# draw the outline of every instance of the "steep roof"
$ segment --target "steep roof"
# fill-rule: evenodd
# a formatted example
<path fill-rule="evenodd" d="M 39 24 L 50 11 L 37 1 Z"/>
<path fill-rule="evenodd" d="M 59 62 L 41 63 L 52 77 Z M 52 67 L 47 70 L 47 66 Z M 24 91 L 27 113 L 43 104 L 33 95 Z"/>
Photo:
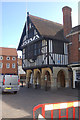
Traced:
<path fill-rule="evenodd" d="M 29 18 L 36 28 L 41 36 L 49 39 L 54 39 L 55 41 L 55 39 L 67 42 L 69 42 L 69 39 L 68 41 L 64 35 L 63 26 L 63 25 L 52 21 L 48 20 L 38 17 L 31 15 L 29 15 Z M 25 23 L 22 34 L 21 38 L 19 43 L 18 50 L 21 50 L 20 46 L 21 46 L 24 35 L 25 37 L 26 31 L 26 23 Z"/>
<path fill-rule="evenodd" d="M 70 33 L 70 34 L 76 32 L 80 31 L 80 25 L 73 27 Z"/>
<path fill-rule="evenodd" d="M 12 48 L 0 47 L 0 55 L 11 56 L 17 56 L 17 52 L 16 48 Z"/>
<path fill-rule="evenodd" d="M 38 17 L 30 15 L 29 16 L 29 17 L 32 22 L 39 32 L 41 36 L 42 34 L 43 37 L 56 39 L 61 40 L 65 40 L 65 39 L 63 31 L 63 25 L 52 21 L 48 20 Z"/>

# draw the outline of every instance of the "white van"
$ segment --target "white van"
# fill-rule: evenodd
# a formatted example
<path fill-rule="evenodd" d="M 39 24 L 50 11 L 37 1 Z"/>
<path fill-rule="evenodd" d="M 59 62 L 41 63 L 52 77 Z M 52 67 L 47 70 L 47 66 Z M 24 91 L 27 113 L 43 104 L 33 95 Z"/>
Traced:
<path fill-rule="evenodd" d="M 18 79 L 18 75 L 4 75 L 3 78 L 2 87 L 2 91 L 5 92 L 14 92 L 16 95 L 17 91 L 19 91 L 20 87 L 19 83 L 21 81 Z"/>

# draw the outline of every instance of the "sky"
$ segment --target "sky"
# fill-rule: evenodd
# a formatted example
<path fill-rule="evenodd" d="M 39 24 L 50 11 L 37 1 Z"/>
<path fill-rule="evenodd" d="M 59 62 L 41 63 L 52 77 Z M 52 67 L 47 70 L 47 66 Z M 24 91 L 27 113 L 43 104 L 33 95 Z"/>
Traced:
<path fill-rule="evenodd" d="M 71 7 L 72 9 L 72 25 L 73 27 L 77 25 L 78 25 L 78 1 L 64 2 L 57 2 L 57 0 L 54 2 L 4 2 L 0 3 L 1 16 L 2 20 L 1 22 L 0 20 L 2 27 L 2 37 L 0 41 L 0 47 L 6 47 L 17 48 L 19 43 L 20 39 L 23 29 L 26 19 L 26 13 L 28 12 L 32 15 L 40 17 L 46 19 L 56 22 L 63 24 L 63 20 L 62 7 L 67 6 Z M 19 52 L 20 55 L 19 56 L 22 54 Z M 2 41 L 2 45 L 1 43 Z"/>

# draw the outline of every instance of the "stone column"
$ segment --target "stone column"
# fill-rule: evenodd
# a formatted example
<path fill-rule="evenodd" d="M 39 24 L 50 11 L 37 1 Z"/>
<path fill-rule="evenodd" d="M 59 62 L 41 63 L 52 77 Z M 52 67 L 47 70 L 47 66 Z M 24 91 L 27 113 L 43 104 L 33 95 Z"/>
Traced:
<path fill-rule="evenodd" d="M 36 82 L 36 78 L 37 77 L 33 76 L 33 88 L 35 88 Z"/>
<path fill-rule="evenodd" d="M 29 84 L 30 84 L 29 77 L 25 78 L 27 79 L 27 87 L 29 88 L 30 87 Z"/>
<path fill-rule="evenodd" d="M 57 78 L 52 75 L 51 78 L 51 90 L 57 89 Z"/>
<path fill-rule="evenodd" d="M 44 77 L 45 76 L 41 75 L 41 89 L 44 89 L 45 85 L 44 87 Z"/>
<path fill-rule="evenodd" d="M 65 78 L 65 85 L 66 89 L 68 87 L 70 87 L 69 84 L 70 79 L 69 78 Z"/>

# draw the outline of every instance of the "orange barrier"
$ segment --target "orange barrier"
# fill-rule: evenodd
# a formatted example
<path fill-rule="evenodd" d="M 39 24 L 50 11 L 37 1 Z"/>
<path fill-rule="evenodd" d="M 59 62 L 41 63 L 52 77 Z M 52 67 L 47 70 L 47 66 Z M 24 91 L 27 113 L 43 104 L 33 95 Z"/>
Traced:
<path fill-rule="evenodd" d="M 61 120 L 61 118 L 66 118 L 66 120 L 68 120 L 68 109 L 71 108 L 73 109 L 73 120 L 75 120 L 75 108 L 78 107 L 79 109 L 79 120 L 80 120 L 80 101 L 72 101 L 72 102 L 58 103 L 44 104 L 40 104 L 34 107 L 33 110 L 33 119 L 36 120 L 35 115 L 36 109 L 37 111 L 40 107 L 41 108 L 42 114 L 41 114 L 45 119 L 45 112 L 47 111 L 51 111 L 51 120 L 53 120 L 53 111 L 55 110 L 59 110 L 59 120 Z M 64 109 L 66 110 L 66 115 L 65 116 L 61 116 L 61 110 Z"/>

